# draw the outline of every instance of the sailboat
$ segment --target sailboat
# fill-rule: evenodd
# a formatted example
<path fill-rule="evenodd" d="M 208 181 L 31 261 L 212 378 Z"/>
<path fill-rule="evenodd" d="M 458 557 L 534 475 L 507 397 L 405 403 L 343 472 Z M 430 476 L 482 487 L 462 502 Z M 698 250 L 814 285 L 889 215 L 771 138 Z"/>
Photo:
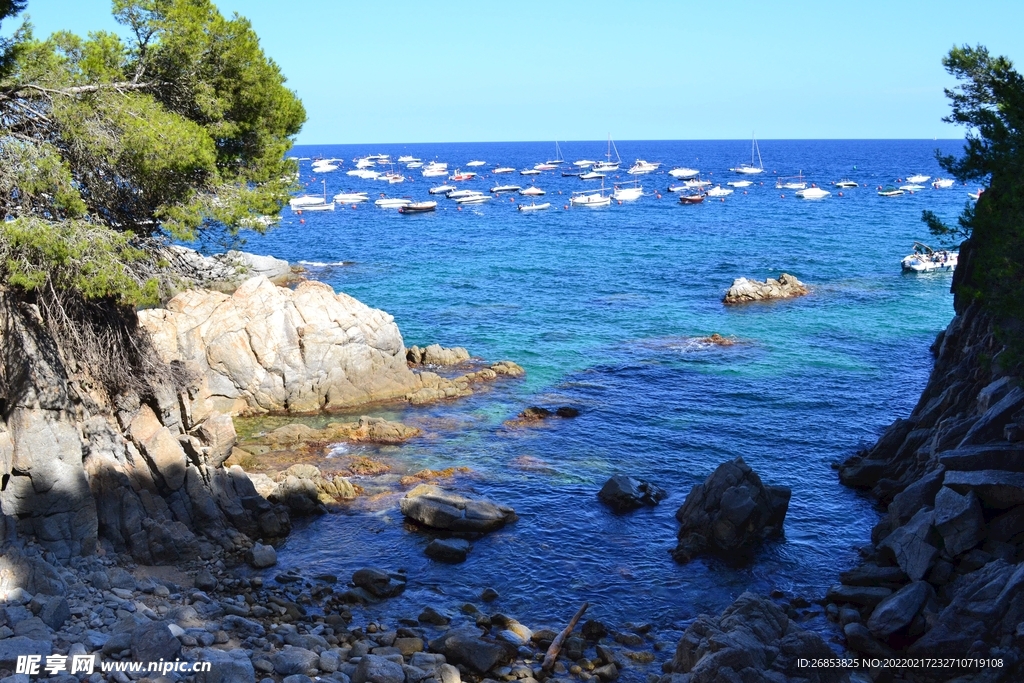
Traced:
<path fill-rule="evenodd" d="M 740 166 L 729 169 L 730 171 L 746 175 L 759 174 L 764 171 L 758 145 L 755 137 L 752 137 L 752 143 L 751 160 L 750 164 L 741 164 Z M 758 162 L 758 166 L 753 165 L 755 155 L 755 151 Z"/>
<path fill-rule="evenodd" d="M 620 170 L 621 159 L 609 134 L 608 141 L 608 150 L 606 154 L 606 161 L 597 163 L 593 166 L 592 170 L 596 172 L 608 172 Z M 613 149 L 615 149 L 616 162 L 611 162 L 611 154 Z"/>
<path fill-rule="evenodd" d="M 555 158 L 546 162 L 546 164 L 556 166 L 561 164 L 565 161 L 563 158 L 559 145 L 557 141 L 555 141 L 556 153 Z"/>
<path fill-rule="evenodd" d="M 611 205 L 611 197 L 605 193 L 604 185 L 602 181 L 602 186 L 600 190 L 589 190 L 573 192 L 570 199 L 570 205 L 575 206 L 600 207 Z"/>

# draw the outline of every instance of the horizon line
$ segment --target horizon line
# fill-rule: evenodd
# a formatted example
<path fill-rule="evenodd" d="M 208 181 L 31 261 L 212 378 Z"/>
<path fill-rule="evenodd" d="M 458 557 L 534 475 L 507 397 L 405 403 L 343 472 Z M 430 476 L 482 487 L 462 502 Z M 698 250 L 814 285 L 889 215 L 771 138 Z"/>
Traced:
<path fill-rule="evenodd" d="M 605 142 L 605 139 L 564 139 L 552 140 L 544 139 L 542 140 L 494 140 L 448 141 L 436 140 L 430 141 L 366 142 L 296 142 L 291 146 L 347 145 L 452 144 L 530 143 L 540 143 L 549 144 L 553 142 L 580 143 Z M 793 142 L 797 141 L 818 142 L 851 141 L 961 141 L 966 138 L 924 138 L 883 137 L 879 138 L 756 138 L 760 142 Z M 678 138 L 622 138 L 615 142 L 746 142 L 749 138 L 690 138 L 686 139 Z"/>

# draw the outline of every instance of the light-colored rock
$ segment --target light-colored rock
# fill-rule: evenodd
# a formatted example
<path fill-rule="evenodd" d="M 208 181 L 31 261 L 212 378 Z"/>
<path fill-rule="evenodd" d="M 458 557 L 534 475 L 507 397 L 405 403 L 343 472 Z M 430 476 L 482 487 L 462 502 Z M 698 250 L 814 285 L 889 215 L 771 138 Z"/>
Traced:
<path fill-rule="evenodd" d="M 427 527 L 462 532 L 483 532 L 495 530 L 517 519 L 513 508 L 482 499 L 474 499 L 451 492 L 432 485 L 422 484 L 408 492 L 400 502 L 401 512 L 406 516 Z"/>
<path fill-rule="evenodd" d="M 805 295 L 809 293 L 809 289 L 795 277 L 784 272 L 778 279 L 769 278 L 762 282 L 741 277 L 735 280 L 723 298 L 723 302 L 727 304 L 734 304 L 791 298 Z"/>
<path fill-rule="evenodd" d="M 175 296 L 164 309 L 139 312 L 140 322 L 151 334 L 164 361 L 179 360 L 196 367 L 205 380 L 192 404 L 191 413 L 203 415 L 215 410 L 231 415 L 243 411 L 288 410 L 298 412 L 351 406 L 372 401 L 403 397 L 418 388 L 419 382 L 406 363 L 404 344 L 391 315 L 368 307 L 346 294 L 337 294 L 326 284 L 306 280 L 292 290 L 275 286 L 263 276 L 248 279 L 231 295 L 192 289 Z"/>
<path fill-rule="evenodd" d="M 263 544 L 256 542 L 251 549 L 251 555 L 250 564 L 256 568 L 265 568 L 273 566 L 277 563 L 277 558 L 276 551 L 272 546 Z"/>

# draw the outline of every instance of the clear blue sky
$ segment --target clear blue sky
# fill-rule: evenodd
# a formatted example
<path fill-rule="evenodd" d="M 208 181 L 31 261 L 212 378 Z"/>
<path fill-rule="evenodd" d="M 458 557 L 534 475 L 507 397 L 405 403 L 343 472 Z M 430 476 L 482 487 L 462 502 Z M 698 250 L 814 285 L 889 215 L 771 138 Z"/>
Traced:
<path fill-rule="evenodd" d="M 251 20 L 267 53 L 278 63 L 307 108 L 308 120 L 297 141 L 302 144 L 461 141 L 571 140 L 621 139 L 742 139 L 756 131 L 758 138 L 958 138 L 963 132 L 940 121 L 948 111 L 942 89 L 952 83 L 940 60 L 953 44 L 985 44 L 992 52 L 1010 57 L 1024 71 L 1024 3 L 1020 1 L 787 2 L 775 1 L 699 3 L 690 1 L 516 0 L 512 2 L 458 1 L 220 0 L 217 4 L 225 15 L 237 11 Z M 95 29 L 115 29 L 108 0 L 30 0 L 27 11 L 41 36 L 62 28 L 84 34 Z M 9 35 L 15 22 L 8 20 L 2 32 Z"/>

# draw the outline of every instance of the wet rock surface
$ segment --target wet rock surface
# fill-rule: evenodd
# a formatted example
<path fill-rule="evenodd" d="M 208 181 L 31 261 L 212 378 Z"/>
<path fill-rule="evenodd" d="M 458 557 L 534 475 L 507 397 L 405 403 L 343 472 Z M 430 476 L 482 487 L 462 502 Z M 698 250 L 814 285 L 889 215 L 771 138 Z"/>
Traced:
<path fill-rule="evenodd" d="M 482 533 L 495 530 L 517 519 L 514 510 L 510 507 L 484 499 L 472 498 L 431 485 L 424 484 L 416 487 L 407 493 L 400 503 L 401 512 L 410 519 L 426 527 L 450 531 Z"/>
<path fill-rule="evenodd" d="M 794 276 L 784 273 L 777 279 L 769 278 L 762 282 L 745 278 L 739 278 L 735 280 L 724 296 L 723 302 L 727 304 L 740 304 L 761 301 L 792 298 L 808 294 L 810 290 Z"/>
<path fill-rule="evenodd" d="M 613 510 L 620 513 L 637 509 L 646 506 L 655 506 L 668 495 L 664 490 L 645 480 L 635 478 L 622 474 L 617 474 L 610 478 L 602 487 L 597 495 L 599 500 Z"/>

